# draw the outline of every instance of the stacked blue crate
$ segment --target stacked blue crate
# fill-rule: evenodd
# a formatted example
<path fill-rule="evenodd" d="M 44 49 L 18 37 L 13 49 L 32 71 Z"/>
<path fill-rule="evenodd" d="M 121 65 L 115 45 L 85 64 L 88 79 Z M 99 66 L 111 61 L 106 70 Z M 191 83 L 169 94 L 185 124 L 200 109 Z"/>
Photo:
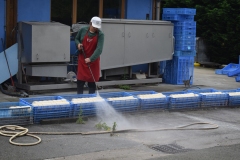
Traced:
<path fill-rule="evenodd" d="M 168 63 L 173 63 L 170 65 L 166 65 L 165 70 L 163 77 L 163 81 L 166 83 L 175 84 L 184 84 L 183 81 L 185 80 L 189 80 L 192 76 L 193 78 L 194 61 L 194 56 L 196 56 L 196 52 L 195 48 L 196 44 L 195 37 L 196 39 L 196 23 L 194 20 L 194 16 L 196 13 L 196 9 L 186 8 L 163 8 L 163 12 L 162 19 L 165 20 L 171 21 L 174 25 L 174 32 L 173 34 L 175 38 L 175 49 L 172 61 Z M 191 79 L 190 83 L 191 85 L 193 81 L 192 77 Z M 170 76 L 167 74 L 171 73 Z"/>

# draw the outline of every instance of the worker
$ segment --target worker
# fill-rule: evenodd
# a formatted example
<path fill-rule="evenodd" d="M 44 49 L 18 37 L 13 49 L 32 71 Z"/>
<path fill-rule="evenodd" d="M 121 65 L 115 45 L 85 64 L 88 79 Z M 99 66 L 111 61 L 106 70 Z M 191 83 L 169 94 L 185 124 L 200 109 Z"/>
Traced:
<path fill-rule="evenodd" d="M 86 82 L 88 83 L 89 93 L 90 94 L 92 94 L 96 92 L 96 82 L 98 82 L 100 77 L 100 56 L 102 52 L 104 41 L 104 33 L 100 30 L 101 26 L 101 19 L 98 17 L 92 17 L 91 22 L 90 20 L 89 26 L 85 27 L 82 27 L 78 32 L 75 38 L 75 42 L 79 51 L 78 57 L 78 61 L 77 82 L 77 93 L 79 94 L 83 94 L 83 88 Z"/>

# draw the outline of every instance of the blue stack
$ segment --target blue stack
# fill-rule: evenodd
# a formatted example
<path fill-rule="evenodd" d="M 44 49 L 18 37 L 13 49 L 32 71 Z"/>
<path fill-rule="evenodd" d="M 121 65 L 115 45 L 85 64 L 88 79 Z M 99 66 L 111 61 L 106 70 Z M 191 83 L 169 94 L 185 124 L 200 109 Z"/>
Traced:
<path fill-rule="evenodd" d="M 132 92 L 126 92 L 134 96 L 139 99 L 140 105 L 140 110 L 144 110 L 157 109 L 167 109 L 168 105 L 168 100 L 167 96 L 164 95 L 164 96 L 155 97 L 153 96 L 158 94 L 158 92 L 152 91 L 134 91 Z M 145 98 L 147 97 L 144 98 L 144 95 L 149 97 Z M 149 95 L 154 95 L 152 96 Z"/>
<path fill-rule="evenodd" d="M 117 112 L 133 112 L 139 110 L 139 100 L 137 98 L 129 99 L 115 100 L 111 100 L 111 98 L 126 97 L 134 96 L 126 92 L 109 92 L 107 93 L 100 93 L 99 96 L 107 100 L 105 101 L 110 104 Z"/>
<path fill-rule="evenodd" d="M 222 92 L 215 89 L 211 89 L 212 88 L 208 89 L 198 89 L 188 90 L 188 92 L 198 94 L 201 98 L 201 107 L 205 108 L 206 107 L 214 107 L 227 106 L 228 104 L 229 97 L 227 93 L 226 92 Z"/>
<path fill-rule="evenodd" d="M 163 12 L 162 19 L 165 20 L 171 21 L 174 25 L 174 30 L 173 35 L 175 38 L 175 49 L 174 53 L 173 58 L 172 60 L 167 62 L 165 67 L 163 76 L 163 80 L 165 83 L 174 84 L 184 84 L 183 81 L 185 80 L 189 80 L 191 76 L 192 78 L 193 76 L 194 64 L 194 56 L 196 56 L 196 52 L 195 48 L 196 44 L 195 37 L 196 39 L 196 23 L 194 20 L 194 16 L 196 13 L 196 9 L 184 8 L 163 8 Z M 192 84 L 193 80 L 191 77 L 190 84 Z"/>
<path fill-rule="evenodd" d="M 21 98 L 19 99 L 21 103 L 31 106 L 32 109 L 33 123 L 40 123 L 40 121 L 46 119 L 63 118 L 67 118 L 71 117 L 71 113 L 72 109 L 70 104 L 69 102 L 66 104 L 53 104 L 45 105 L 41 104 L 36 106 L 35 104 L 34 106 L 34 102 L 47 101 L 60 100 L 64 100 L 62 97 L 58 96 L 44 96 L 42 97 L 25 98 Z"/>

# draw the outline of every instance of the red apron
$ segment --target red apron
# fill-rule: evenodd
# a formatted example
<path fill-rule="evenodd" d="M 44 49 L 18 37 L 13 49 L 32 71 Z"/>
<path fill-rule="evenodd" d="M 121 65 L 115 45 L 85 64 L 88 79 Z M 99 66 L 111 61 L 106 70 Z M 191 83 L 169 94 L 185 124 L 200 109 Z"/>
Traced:
<path fill-rule="evenodd" d="M 90 69 L 89 68 L 87 64 L 86 62 L 85 64 L 85 59 L 83 53 L 80 53 L 78 57 L 78 68 L 77 79 L 80 80 L 88 82 L 94 82 L 94 80 L 97 82 L 99 81 L 100 71 L 100 57 L 98 58 L 93 62 L 87 63 L 90 65 Z M 92 57 L 91 56 L 94 52 L 97 46 L 97 42 L 98 40 L 97 36 L 91 37 L 88 36 L 88 30 L 85 36 L 84 36 L 82 44 L 83 44 L 84 51 L 86 55 L 86 58 Z M 90 70 L 91 69 L 92 72 L 93 73 L 91 74 Z M 92 75 L 93 74 L 94 78 L 94 79 L 93 79 Z"/>

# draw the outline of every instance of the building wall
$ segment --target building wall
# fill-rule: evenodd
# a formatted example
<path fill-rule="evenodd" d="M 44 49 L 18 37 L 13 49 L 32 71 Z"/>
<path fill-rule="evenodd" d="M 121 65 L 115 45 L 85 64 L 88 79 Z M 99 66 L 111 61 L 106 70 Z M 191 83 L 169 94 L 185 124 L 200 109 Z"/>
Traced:
<path fill-rule="evenodd" d="M 0 39 L 2 38 L 5 39 L 5 34 L 4 27 L 5 21 L 4 23 L 5 19 L 4 17 L 5 13 L 5 1 L 4 0 L 0 0 Z M 0 41 L 0 52 L 4 51 L 3 50 L 1 39 Z"/>
<path fill-rule="evenodd" d="M 49 22 L 51 19 L 51 0 L 18 0 L 18 14 L 17 21 L 44 21 Z"/>
<path fill-rule="evenodd" d="M 143 20 L 147 19 L 146 18 L 146 14 L 149 14 L 149 18 L 151 21 L 152 17 L 152 0 L 127 0 L 126 3 L 126 17 L 124 18 L 128 19 Z"/>

